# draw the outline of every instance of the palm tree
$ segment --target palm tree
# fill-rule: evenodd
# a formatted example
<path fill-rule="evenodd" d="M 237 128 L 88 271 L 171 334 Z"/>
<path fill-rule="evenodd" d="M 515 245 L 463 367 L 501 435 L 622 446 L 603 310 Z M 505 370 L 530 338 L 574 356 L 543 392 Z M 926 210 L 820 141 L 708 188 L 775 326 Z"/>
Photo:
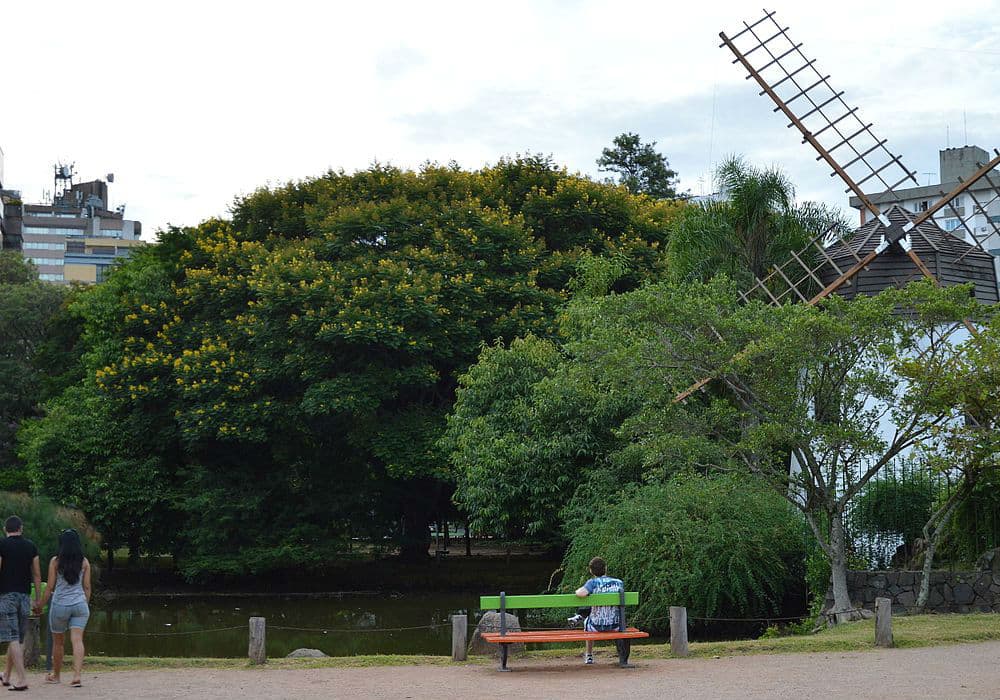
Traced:
<path fill-rule="evenodd" d="M 794 186 L 778 168 L 760 169 L 745 162 L 741 157 L 733 156 L 721 164 L 715 178 L 725 198 L 690 208 L 677 224 L 668 246 L 671 274 L 677 279 L 707 279 L 721 272 L 744 284 L 763 278 L 774 264 L 783 262 L 806 246 L 811 238 L 833 226 L 846 230 L 847 224 L 839 210 L 832 210 L 820 203 L 795 204 Z"/>

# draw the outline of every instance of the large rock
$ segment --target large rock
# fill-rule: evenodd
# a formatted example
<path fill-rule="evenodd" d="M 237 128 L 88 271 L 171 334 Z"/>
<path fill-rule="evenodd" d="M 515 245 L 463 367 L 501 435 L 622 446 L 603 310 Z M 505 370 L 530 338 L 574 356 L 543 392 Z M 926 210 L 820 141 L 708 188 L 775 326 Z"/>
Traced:
<path fill-rule="evenodd" d="M 304 648 L 299 648 L 287 654 L 286 658 L 326 658 L 328 655 L 318 649 Z"/>
<path fill-rule="evenodd" d="M 976 567 L 978 571 L 987 571 L 1000 573 L 1000 548 L 994 548 L 986 551 L 977 559 Z"/>
<path fill-rule="evenodd" d="M 469 646 L 469 654 L 499 657 L 499 645 L 487 642 L 482 637 L 483 632 L 500 632 L 500 612 L 488 611 L 483 613 L 472 636 Z M 507 631 L 521 631 L 518 617 L 506 612 L 506 621 Z M 509 644 L 509 653 L 514 655 L 523 653 L 525 648 L 523 643 Z"/>

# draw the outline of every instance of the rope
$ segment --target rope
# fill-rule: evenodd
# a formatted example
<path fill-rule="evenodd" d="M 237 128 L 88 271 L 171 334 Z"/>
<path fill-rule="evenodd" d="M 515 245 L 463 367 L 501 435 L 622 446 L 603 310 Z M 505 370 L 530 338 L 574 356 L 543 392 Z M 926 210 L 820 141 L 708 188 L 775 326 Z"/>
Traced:
<path fill-rule="evenodd" d="M 245 625 L 231 627 L 217 628 L 202 630 L 179 631 L 165 632 L 140 633 L 118 632 L 87 630 L 87 635 L 119 636 L 132 637 L 154 637 L 175 636 L 232 631 L 239 630 L 247 630 L 247 625 Z"/>
<path fill-rule="evenodd" d="M 307 632 L 327 634 L 331 633 L 386 632 L 409 631 L 415 630 L 430 629 L 445 627 L 451 627 L 451 622 L 446 623 L 436 623 L 428 625 L 405 627 L 383 628 L 311 628 L 271 625 L 266 626 L 268 630 L 278 630 Z"/>

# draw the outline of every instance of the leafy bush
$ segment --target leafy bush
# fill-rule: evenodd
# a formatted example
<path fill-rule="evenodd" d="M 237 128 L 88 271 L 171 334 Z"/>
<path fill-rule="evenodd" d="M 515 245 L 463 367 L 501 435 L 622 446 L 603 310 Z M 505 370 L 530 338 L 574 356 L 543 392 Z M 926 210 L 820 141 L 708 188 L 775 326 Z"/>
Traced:
<path fill-rule="evenodd" d="M 850 522 L 855 535 L 861 534 L 872 535 L 888 534 L 900 536 L 907 545 L 922 536 L 922 530 L 930 515 L 938 495 L 939 486 L 925 470 L 904 470 L 897 474 L 889 473 L 886 478 L 870 482 L 862 491 L 850 516 Z"/>
<path fill-rule="evenodd" d="M 29 494 L 0 491 L 0 525 L 9 515 L 18 515 L 24 523 L 24 535 L 38 546 L 43 579 L 46 575 L 48 561 L 57 551 L 59 533 L 66 528 L 74 528 L 80 533 L 85 555 L 95 564 L 100 555 L 100 537 L 80 511 L 59 506 L 46 498 L 29 496 Z"/>
<path fill-rule="evenodd" d="M 632 619 L 644 625 L 663 628 L 671 605 L 686 606 L 691 617 L 774 615 L 791 580 L 800 575 L 804 552 L 801 520 L 780 496 L 732 475 L 706 477 L 688 473 L 679 475 L 666 482 L 629 487 L 610 500 L 599 501 L 589 521 L 575 526 L 565 561 L 564 589 L 576 589 L 587 577 L 587 564 L 593 556 L 602 556 L 608 563 L 609 574 L 623 579 L 628 590 L 639 590 L 641 603 Z"/>

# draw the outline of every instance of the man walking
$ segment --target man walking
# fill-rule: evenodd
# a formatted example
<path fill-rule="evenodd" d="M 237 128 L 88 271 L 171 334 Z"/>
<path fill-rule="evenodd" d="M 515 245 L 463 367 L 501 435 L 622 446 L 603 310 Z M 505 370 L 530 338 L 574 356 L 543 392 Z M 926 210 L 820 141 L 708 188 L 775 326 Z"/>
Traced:
<path fill-rule="evenodd" d="M 5 538 L 0 541 L 0 642 L 9 642 L 6 666 L 9 674 L 0 677 L 0 682 L 11 690 L 17 691 L 28 690 L 22 646 L 27 628 L 29 613 L 32 604 L 30 600 L 31 586 L 34 581 L 35 600 L 34 607 L 40 602 L 41 580 L 38 550 L 33 542 L 23 537 L 23 523 L 18 516 L 9 516 L 4 523 Z M 13 678 L 8 670 L 13 666 Z"/>

